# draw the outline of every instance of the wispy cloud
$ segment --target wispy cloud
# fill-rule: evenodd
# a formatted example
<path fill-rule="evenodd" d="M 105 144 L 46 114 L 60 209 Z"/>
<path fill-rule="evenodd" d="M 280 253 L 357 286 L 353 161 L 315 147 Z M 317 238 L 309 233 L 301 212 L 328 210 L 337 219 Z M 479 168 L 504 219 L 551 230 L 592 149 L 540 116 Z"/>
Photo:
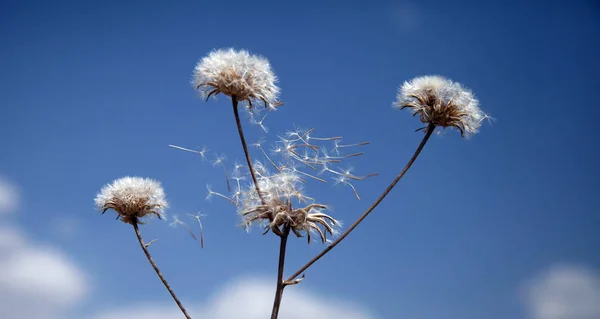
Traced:
<path fill-rule="evenodd" d="M 532 279 L 526 286 L 525 295 L 525 299 L 530 312 L 530 317 L 534 319 L 596 319 L 600 318 L 600 275 L 592 269 L 581 266 L 563 264 L 553 266 Z"/>
<path fill-rule="evenodd" d="M 0 177 L 0 215 L 9 214 L 15 212 L 18 207 L 19 201 L 19 193 L 17 187 L 12 183 Z"/>
<path fill-rule="evenodd" d="M 241 279 L 231 283 L 202 305 L 190 309 L 193 317 L 217 319 L 263 319 L 269 316 L 271 309 L 274 290 L 271 281 L 260 279 Z M 373 315 L 353 303 L 346 302 L 308 292 L 299 287 L 290 287 L 282 304 L 280 319 L 326 318 L 331 319 L 375 319 Z M 175 306 L 165 301 L 165 305 L 135 305 L 124 309 L 109 311 L 97 315 L 92 319 L 178 319 L 182 316 Z"/>
<path fill-rule="evenodd" d="M 18 319 L 22 318 L 53 319 L 64 318 L 64 314 L 80 302 L 87 291 L 87 287 L 83 272 L 66 256 L 59 249 L 49 246 L 34 244 L 28 241 L 24 234 L 14 227 L 2 226 L 0 230 L 0 279 L 0 318 L 11 318 Z"/>

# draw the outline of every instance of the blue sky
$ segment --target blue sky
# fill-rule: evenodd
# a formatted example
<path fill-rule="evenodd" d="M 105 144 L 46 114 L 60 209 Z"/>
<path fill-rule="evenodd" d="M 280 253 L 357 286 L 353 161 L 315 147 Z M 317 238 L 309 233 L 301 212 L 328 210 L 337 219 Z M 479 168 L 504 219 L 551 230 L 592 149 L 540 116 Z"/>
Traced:
<path fill-rule="evenodd" d="M 222 188 L 223 174 L 194 155 L 167 147 L 170 143 L 188 147 L 207 146 L 211 151 L 227 154 L 228 164 L 243 158 L 228 99 L 207 102 L 199 99 L 189 83 L 195 63 L 214 48 L 236 47 L 268 57 L 279 80 L 285 106 L 268 118 L 269 140 L 295 126 L 312 128 L 324 136 L 342 135 L 347 142 L 369 140 L 365 156 L 352 162 L 358 172 L 378 171 L 381 175 L 357 184 L 362 200 L 356 201 L 349 189 L 311 184 L 307 191 L 334 208 L 332 214 L 349 224 L 367 208 L 408 160 L 423 135 L 413 132 L 421 123 L 409 114 L 391 108 L 399 84 L 418 75 L 440 74 L 471 87 L 481 102 L 482 109 L 498 120 L 467 142 L 454 131 L 433 137 L 412 169 L 379 208 L 348 239 L 310 269 L 301 287 L 289 287 L 355 304 L 375 318 L 532 318 L 527 302 L 523 301 L 523 286 L 554 265 L 573 265 L 596 275 L 599 268 L 600 176 L 596 123 L 600 115 L 597 99 L 600 47 L 600 7 L 592 1 L 548 1 L 543 5 L 530 2 L 427 1 L 331 2 L 230 2 L 3 1 L 0 5 L 0 176 L 18 190 L 20 204 L 0 222 L 25 234 L 34 245 L 51 245 L 85 273 L 88 292 L 68 314 L 96 313 L 141 303 L 168 303 L 168 297 L 139 250 L 132 230 L 109 215 L 102 216 L 93 208 L 93 198 L 104 184 L 125 175 L 147 176 L 161 180 L 171 204 L 169 215 L 204 211 L 206 246 L 203 250 L 181 229 L 156 220 L 143 228 L 145 238 L 160 238 L 152 247 L 155 259 L 180 296 L 192 305 L 239 278 L 266 278 L 275 282 L 278 239 L 255 232 L 248 234 L 235 226 L 240 221 L 232 208 L 220 200 L 205 201 L 207 183 Z M 323 247 L 293 239 L 286 269 L 291 273 Z M 251 142 L 262 136 L 259 128 L 243 122 Z"/>

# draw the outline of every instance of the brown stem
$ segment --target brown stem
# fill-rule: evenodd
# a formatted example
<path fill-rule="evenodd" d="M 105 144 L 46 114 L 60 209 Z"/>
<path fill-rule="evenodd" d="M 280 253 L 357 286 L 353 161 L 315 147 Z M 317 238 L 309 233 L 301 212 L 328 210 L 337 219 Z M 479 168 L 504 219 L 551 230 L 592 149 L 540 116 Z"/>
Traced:
<path fill-rule="evenodd" d="M 187 319 L 191 319 L 190 315 L 189 315 L 184 307 L 172 289 L 167 281 L 163 276 L 154 261 L 146 247 L 140 233 L 137 220 L 133 220 L 132 224 L 136 234 L 138 241 L 148 260 L 163 284 L 169 292 L 181 311 Z"/>
<path fill-rule="evenodd" d="M 232 100 L 233 110 L 235 117 L 240 138 L 244 152 L 253 182 L 254 182 L 255 188 L 262 203 L 264 205 L 266 204 L 259 187 L 255 173 L 250 156 L 245 139 L 243 131 L 239 114 L 238 105 L 238 101 L 235 95 L 232 95 Z"/>
<path fill-rule="evenodd" d="M 398 182 L 405 174 L 412 165 L 420 153 L 435 129 L 435 124 L 429 124 L 425 135 L 422 141 L 409 161 L 404 168 L 381 195 L 355 222 L 334 241 L 320 253 L 302 267 L 285 281 L 285 283 L 289 283 L 301 274 L 308 268 L 326 254 L 337 245 L 365 219 L 381 202 L 391 191 Z"/>
<path fill-rule="evenodd" d="M 280 237 L 280 242 L 279 261 L 278 270 L 276 291 L 273 305 L 271 319 L 277 319 L 278 317 L 281 301 L 282 301 L 283 291 L 286 285 L 284 281 L 284 267 L 287 241 L 290 231 L 290 226 L 286 225 Z"/>

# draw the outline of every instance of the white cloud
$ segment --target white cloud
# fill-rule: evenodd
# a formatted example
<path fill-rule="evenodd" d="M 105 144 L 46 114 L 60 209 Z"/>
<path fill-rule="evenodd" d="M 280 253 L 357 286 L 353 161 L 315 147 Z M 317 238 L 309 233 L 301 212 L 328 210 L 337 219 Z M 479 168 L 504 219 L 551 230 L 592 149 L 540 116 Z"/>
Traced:
<path fill-rule="evenodd" d="M 21 248 L 25 246 L 25 239 L 22 235 L 17 229 L 10 227 L 4 226 L 0 226 L 0 261 L 3 261 L 3 256 L 7 255 L 13 251 Z"/>
<path fill-rule="evenodd" d="M 192 307 L 188 308 L 192 317 L 218 319 L 263 319 L 269 317 L 271 311 L 274 289 L 271 280 L 255 279 L 241 279 L 228 285 L 200 307 Z M 352 303 L 310 293 L 304 290 L 299 286 L 292 286 L 285 291 L 280 315 L 280 319 L 297 319 L 316 318 L 339 319 L 372 319 L 376 317 Z M 139 305 L 119 310 L 111 311 L 95 316 L 94 319 L 178 319 L 182 316 L 173 302 L 162 305 Z"/>
<path fill-rule="evenodd" d="M 8 181 L 3 179 L 0 176 L 0 215 L 13 213 L 17 209 L 19 202 L 19 193 L 16 186 Z"/>
<path fill-rule="evenodd" d="M 599 274 L 588 268 L 580 266 L 568 265 L 557 265 L 547 270 L 532 280 L 526 287 L 526 300 L 532 319 L 600 319 L 600 278 Z"/>
<path fill-rule="evenodd" d="M 83 274 L 62 252 L 52 247 L 30 243 L 21 232 L 15 228 L 5 226 L 0 228 L 0 318 L 19 319 L 23 318 L 50 319 L 64 318 L 64 314 L 80 302 L 87 290 L 85 279 Z"/>

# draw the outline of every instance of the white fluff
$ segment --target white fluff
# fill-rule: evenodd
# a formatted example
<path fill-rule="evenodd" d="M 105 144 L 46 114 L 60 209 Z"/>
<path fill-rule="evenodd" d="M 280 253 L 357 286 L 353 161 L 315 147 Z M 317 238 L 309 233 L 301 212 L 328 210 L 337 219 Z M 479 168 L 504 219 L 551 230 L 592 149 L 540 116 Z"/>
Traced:
<path fill-rule="evenodd" d="M 483 120 L 489 118 L 479 107 L 479 102 L 471 91 L 460 84 L 440 76 L 424 76 L 415 78 L 410 81 L 406 82 L 398 89 L 397 100 L 394 104 L 395 107 L 411 107 L 415 113 L 421 115 L 421 121 L 426 123 L 431 122 L 439 126 L 445 127 L 450 126 L 458 126 L 462 129 L 465 136 L 476 134 Z M 423 100 L 428 100 L 425 104 Z"/>
<path fill-rule="evenodd" d="M 194 71 L 193 85 L 200 91 L 201 95 L 205 98 L 216 89 L 218 93 L 222 93 L 229 96 L 235 95 L 239 101 L 258 102 L 265 102 L 270 106 L 277 105 L 280 90 L 275 84 L 278 80 L 271 68 L 269 61 L 265 58 L 251 54 L 247 51 L 243 50 L 237 51 L 231 48 L 215 50 L 198 62 Z"/>
<path fill-rule="evenodd" d="M 148 178 L 134 177 L 122 177 L 103 187 L 95 199 L 95 203 L 98 209 L 102 210 L 113 209 L 120 215 L 124 222 L 128 222 L 128 217 L 142 217 L 148 214 L 154 214 L 161 218 L 164 218 L 164 211 L 168 206 L 163 188 L 161 186 L 160 182 Z"/>

